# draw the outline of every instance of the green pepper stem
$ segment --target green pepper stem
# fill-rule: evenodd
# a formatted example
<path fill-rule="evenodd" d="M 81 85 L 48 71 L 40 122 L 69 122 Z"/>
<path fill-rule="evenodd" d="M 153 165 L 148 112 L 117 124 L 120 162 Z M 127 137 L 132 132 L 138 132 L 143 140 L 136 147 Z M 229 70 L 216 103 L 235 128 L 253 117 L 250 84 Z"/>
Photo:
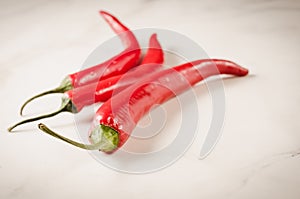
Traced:
<path fill-rule="evenodd" d="M 72 81 L 68 75 L 67 77 L 65 77 L 61 83 L 57 88 L 47 91 L 41 93 L 34 96 L 29 99 L 21 106 L 20 110 L 20 114 L 21 116 L 23 115 L 23 111 L 26 105 L 30 102 L 37 98 L 50 94 L 59 93 L 63 93 L 69 90 L 73 89 Z"/>
<path fill-rule="evenodd" d="M 76 108 L 73 104 L 71 100 L 67 98 L 63 98 L 61 108 L 54 112 L 47 114 L 39 116 L 32 118 L 27 119 L 17 123 L 14 125 L 8 128 L 9 133 L 10 132 L 16 127 L 23 124 L 39 120 L 46 118 L 52 117 L 62 112 L 66 112 L 77 113 L 77 109 Z"/>
<path fill-rule="evenodd" d="M 49 114 L 47 114 L 43 115 L 28 119 L 22 121 L 17 123 L 12 126 L 8 128 L 9 133 L 10 132 L 16 127 L 23 124 L 27 123 L 32 122 L 46 118 L 52 117 L 60 113 L 66 111 L 62 108 L 58 110 Z"/>
<path fill-rule="evenodd" d="M 45 125 L 41 123 L 38 126 L 39 129 L 48 134 L 56 138 L 64 141 L 72 145 L 83 149 L 90 150 L 99 150 L 101 147 L 103 143 L 100 141 L 94 144 L 92 144 L 90 145 L 77 142 L 63 136 L 56 133 L 50 129 Z"/>
<path fill-rule="evenodd" d="M 26 101 L 25 102 L 21 107 L 20 109 L 20 113 L 21 117 L 23 115 L 23 111 L 26 105 L 35 99 L 41 97 L 45 95 L 57 93 L 63 93 L 64 91 L 58 88 L 55 89 L 43 92 L 34 96 L 30 98 Z"/>

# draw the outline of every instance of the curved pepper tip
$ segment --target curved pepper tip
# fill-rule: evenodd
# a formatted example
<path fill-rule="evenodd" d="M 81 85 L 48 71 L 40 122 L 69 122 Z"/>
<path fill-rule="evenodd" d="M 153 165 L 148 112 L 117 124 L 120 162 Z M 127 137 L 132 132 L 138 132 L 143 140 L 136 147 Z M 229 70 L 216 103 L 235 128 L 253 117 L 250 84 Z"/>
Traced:
<path fill-rule="evenodd" d="M 150 41 L 154 39 L 157 39 L 157 33 L 153 33 L 150 38 Z"/>
<path fill-rule="evenodd" d="M 241 73 L 240 71 L 241 76 L 245 76 L 249 74 L 249 70 L 248 69 L 241 66 L 240 65 L 240 69 Z"/>
<path fill-rule="evenodd" d="M 108 12 L 103 10 L 100 10 L 99 13 L 105 20 L 113 19 L 117 21 L 120 21 L 118 19 Z"/>
<path fill-rule="evenodd" d="M 109 13 L 103 10 L 99 10 L 99 13 L 102 14 L 107 14 Z"/>

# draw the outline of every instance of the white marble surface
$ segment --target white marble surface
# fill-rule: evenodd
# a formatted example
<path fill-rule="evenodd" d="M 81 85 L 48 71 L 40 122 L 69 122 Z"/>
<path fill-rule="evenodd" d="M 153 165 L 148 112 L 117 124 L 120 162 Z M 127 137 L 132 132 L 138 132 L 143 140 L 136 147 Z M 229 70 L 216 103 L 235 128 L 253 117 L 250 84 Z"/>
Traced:
<path fill-rule="evenodd" d="M 52 1 L 46 0 L 8 1 L 0 0 L 0 7 L 0 82 L 1 111 L 0 130 L 0 198 L 83 198 L 239 198 L 266 198 L 279 199 L 283 198 L 296 199 L 300 197 L 300 158 L 299 111 L 300 89 L 299 85 L 300 1 L 254 1 L 250 0 L 210 1 L 145 1 Z M 198 159 L 201 140 L 201 136 L 197 137 L 192 146 L 182 158 L 166 169 L 145 175 L 132 175 L 116 172 L 98 163 L 85 151 L 74 148 L 39 132 L 34 124 L 24 126 L 19 134 L 8 134 L 6 128 L 15 121 L 19 120 L 18 111 L 20 104 L 29 96 L 57 84 L 64 75 L 76 70 L 94 48 L 113 35 L 112 33 L 96 12 L 100 9 L 110 10 L 123 20 L 131 28 L 153 27 L 170 29 L 186 35 L 200 44 L 210 56 L 231 59 L 249 68 L 252 74 L 244 79 L 230 79 L 225 81 L 226 101 L 226 117 L 222 136 L 213 153 L 203 160 Z M 72 114 L 63 114 L 46 122 L 68 136 L 76 138 L 72 133 L 74 129 Z M 209 94 L 201 87 L 197 87 L 199 107 L 202 111 L 201 118 L 204 122 L 204 130 L 211 114 Z M 51 110 L 57 106 L 57 95 L 34 103 L 28 107 L 27 112 L 34 112 Z"/>

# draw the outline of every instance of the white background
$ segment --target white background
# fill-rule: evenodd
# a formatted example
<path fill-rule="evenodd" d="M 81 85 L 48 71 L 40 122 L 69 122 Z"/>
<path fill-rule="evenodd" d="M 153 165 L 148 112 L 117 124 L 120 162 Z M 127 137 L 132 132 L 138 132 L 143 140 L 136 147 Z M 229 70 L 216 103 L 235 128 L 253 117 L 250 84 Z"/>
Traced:
<path fill-rule="evenodd" d="M 83 198 L 210 198 L 299 198 L 300 172 L 299 97 L 299 81 L 300 5 L 299 1 L 210 1 L 78 1 L 34 1 L 0 0 L 0 89 L 1 106 L 0 135 L 0 198 Z M 35 123 L 18 128 L 18 133 L 8 134 L 5 128 L 22 118 L 17 113 L 25 99 L 39 92 L 57 86 L 65 74 L 78 70 L 91 51 L 103 42 L 112 37 L 113 33 L 96 12 L 101 9 L 109 10 L 130 28 L 142 28 L 147 27 L 166 28 L 186 35 L 203 47 L 210 57 L 224 58 L 232 60 L 250 69 L 250 76 L 243 78 L 226 79 L 224 83 L 226 96 L 226 116 L 222 136 L 213 153 L 203 160 L 198 159 L 203 136 L 198 136 L 192 146 L 182 158 L 169 167 L 161 171 L 144 175 L 132 175 L 116 172 L 102 165 L 90 156 L 88 152 L 65 144 L 38 131 Z M 207 132 L 212 113 L 210 96 L 204 85 L 197 85 L 195 89 L 199 106 L 201 123 L 200 132 Z M 44 122 L 58 131 L 77 139 L 73 115 L 65 113 Z M 58 96 L 50 96 L 33 103 L 25 109 L 25 113 L 39 113 L 54 110 L 60 102 Z M 170 101 L 166 106 L 176 105 L 176 101 Z"/>

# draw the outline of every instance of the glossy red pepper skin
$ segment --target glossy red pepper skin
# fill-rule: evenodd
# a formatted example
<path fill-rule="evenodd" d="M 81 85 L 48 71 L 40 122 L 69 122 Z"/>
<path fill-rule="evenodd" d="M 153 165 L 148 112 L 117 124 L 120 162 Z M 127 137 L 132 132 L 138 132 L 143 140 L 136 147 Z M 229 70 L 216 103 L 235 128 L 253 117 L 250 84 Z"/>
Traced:
<path fill-rule="evenodd" d="M 161 71 L 148 76 L 144 79 L 137 82 L 105 102 L 97 111 L 93 123 L 95 128 L 100 125 L 103 125 L 112 129 L 118 133 L 119 137 L 118 147 L 121 147 L 126 141 L 135 127 L 138 121 L 151 109 L 153 105 L 161 104 L 174 97 L 174 93 L 179 94 L 183 92 L 191 86 L 212 75 L 227 74 L 238 76 L 243 76 L 248 74 L 248 70 L 230 61 L 214 59 L 212 60 L 209 59 L 205 60 L 199 60 L 188 63 Z M 90 141 L 94 144 L 93 140 Z"/>
<path fill-rule="evenodd" d="M 134 68 L 127 72 L 127 73 L 109 78 L 102 81 L 77 88 L 65 92 L 65 97 L 71 100 L 77 111 L 79 111 L 85 106 L 93 104 L 99 102 L 104 102 L 108 100 L 112 95 L 120 92 L 138 80 L 152 73 L 161 69 L 164 59 L 164 54 L 160 44 L 157 39 L 157 35 L 153 34 L 150 38 L 148 50 L 142 61 L 140 65 Z"/>
<path fill-rule="evenodd" d="M 56 133 L 43 124 L 39 124 L 38 127 L 44 132 L 68 143 L 83 149 L 92 150 L 99 150 L 108 153 L 112 153 L 123 145 L 129 137 L 138 122 L 145 114 L 149 112 L 153 105 L 161 104 L 186 90 L 203 79 L 213 75 L 224 74 L 228 74 L 238 76 L 244 76 L 248 74 L 248 70 L 230 61 L 214 59 L 207 59 L 205 60 L 198 60 L 154 73 L 141 80 L 138 81 L 127 88 L 104 103 L 98 110 L 95 115 L 93 123 L 89 133 L 89 139 L 92 144 L 88 145 L 71 140 L 61 135 Z"/>
<path fill-rule="evenodd" d="M 107 12 L 101 10 L 100 13 L 117 35 L 120 37 L 123 44 L 126 49 L 123 52 L 116 56 L 103 63 L 83 70 L 69 75 L 69 77 L 72 82 L 73 88 L 89 84 L 89 83 L 96 82 L 100 80 L 106 79 L 113 76 L 122 74 L 124 73 L 134 66 L 136 66 L 138 63 L 141 51 L 138 42 L 133 33 L 116 18 Z"/>
<path fill-rule="evenodd" d="M 65 92 L 62 101 L 61 108 L 58 110 L 52 113 L 24 120 L 14 125 L 8 129 L 10 131 L 17 126 L 23 124 L 54 116 L 62 112 L 66 112 L 77 113 L 84 107 L 99 102 L 104 102 L 109 99 L 112 95 L 122 91 L 127 87 L 135 82 L 139 79 L 156 71 L 162 68 L 162 64 L 164 60 L 164 56 L 163 51 L 161 47 L 155 33 L 150 38 L 149 43 L 149 47 L 147 52 L 143 59 L 142 64 L 136 67 L 124 74 L 112 77 L 101 81 L 76 88 Z"/>
<path fill-rule="evenodd" d="M 44 92 L 32 97 L 25 102 L 21 107 L 20 111 L 20 115 L 22 115 L 23 110 L 26 105 L 33 100 L 37 98 L 48 94 L 57 93 L 63 93 L 69 90 L 95 82 L 106 79 L 113 76 L 122 74 L 138 64 L 141 52 L 139 44 L 133 33 L 125 26 L 115 17 L 107 12 L 103 11 L 100 11 L 101 16 L 103 17 L 110 26 L 114 32 L 118 35 L 126 49 L 119 54 L 100 64 L 93 66 L 72 74 L 66 76 L 58 87 L 54 89 Z"/>
<path fill-rule="evenodd" d="M 148 64 L 153 64 L 151 63 L 159 64 L 163 64 L 164 62 L 164 52 L 160 44 L 157 40 L 157 36 L 156 34 L 152 34 L 150 38 L 149 44 L 149 48 L 148 48 L 147 52 L 143 58 L 141 65 Z"/>

